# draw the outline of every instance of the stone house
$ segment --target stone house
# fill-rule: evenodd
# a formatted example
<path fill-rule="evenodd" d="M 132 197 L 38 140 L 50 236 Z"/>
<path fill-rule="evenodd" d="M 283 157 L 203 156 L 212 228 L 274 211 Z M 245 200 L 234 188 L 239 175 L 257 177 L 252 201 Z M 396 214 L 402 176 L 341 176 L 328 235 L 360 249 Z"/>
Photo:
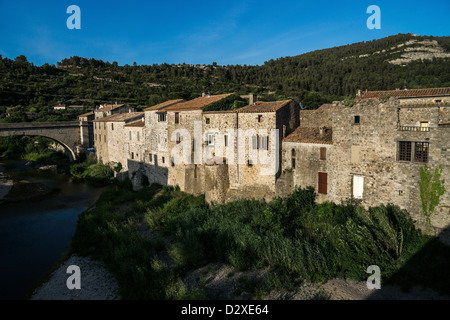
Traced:
<path fill-rule="evenodd" d="M 107 104 L 99 105 L 94 111 L 95 119 L 99 119 L 115 114 L 134 112 L 134 108 L 124 104 L 119 104 L 115 103 L 117 104 Z"/>
<path fill-rule="evenodd" d="M 442 167 L 446 190 L 440 204 L 431 218 L 432 226 L 441 231 L 448 227 L 450 220 L 450 155 L 449 151 L 450 131 L 450 88 L 433 89 L 399 90 L 373 93 L 369 92 L 357 98 L 353 106 L 346 106 L 341 102 L 334 102 L 331 107 L 314 111 L 301 110 L 300 115 L 300 127 L 283 140 L 283 164 L 284 172 L 282 178 L 287 191 L 296 186 L 313 186 L 318 194 L 318 202 L 331 201 L 337 203 L 344 199 L 357 198 L 365 207 L 391 203 L 407 210 L 415 221 L 422 226 L 426 223 L 422 210 L 419 186 L 420 169 L 426 165 L 433 170 L 438 166 Z M 389 97 L 398 94 L 401 90 L 402 97 Z M 283 195 L 283 190 L 279 190 L 279 195 Z"/>
<path fill-rule="evenodd" d="M 141 119 L 145 116 L 143 112 L 135 112 L 133 113 L 128 113 L 116 114 L 93 121 L 94 131 L 94 143 L 96 151 L 96 158 L 104 163 L 116 164 L 120 162 L 124 168 L 124 172 L 128 170 L 128 160 L 132 152 L 140 149 L 133 146 L 137 142 L 137 132 L 141 132 L 140 135 L 142 135 L 143 129 L 142 127 L 126 127 L 126 125 L 138 122 L 138 121 L 143 122 Z"/>

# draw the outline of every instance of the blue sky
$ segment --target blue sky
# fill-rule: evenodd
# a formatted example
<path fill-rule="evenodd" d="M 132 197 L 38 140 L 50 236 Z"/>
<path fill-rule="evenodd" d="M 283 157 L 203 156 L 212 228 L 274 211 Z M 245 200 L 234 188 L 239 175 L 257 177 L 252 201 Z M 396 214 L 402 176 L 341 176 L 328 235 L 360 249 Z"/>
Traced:
<path fill-rule="evenodd" d="M 216 62 L 220 65 L 234 64 L 261 65 L 267 60 L 296 55 L 310 51 L 376 39 L 400 33 L 412 33 L 421 35 L 450 36 L 449 16 L 450 0 L 406 1 L 303 1 L 299 0 L 293 1 L 245 1 L 223 0 L 209 1 L 145 1 L 141 0 L 113 1 L 92 1 L 78 0 L 36 1 L 0 0 L 0 54 L 12 59 L 22 54 L 35 64 L 40 65 L 46 62 L 51 64 L 74 55 L 117 62 L 121 65 L 137 62 L 139 64 L 172 63 L 207 64 Z M 81 10 L 81 30 L 69 30 L 65 23 L 70 16 L 66 11 L 70 5 L 78 5 Z M 366 22 L 370 15 L 365 12 L 370 5 L 379 5 L 381 12 L 381 29 L 367 29 Z"/>

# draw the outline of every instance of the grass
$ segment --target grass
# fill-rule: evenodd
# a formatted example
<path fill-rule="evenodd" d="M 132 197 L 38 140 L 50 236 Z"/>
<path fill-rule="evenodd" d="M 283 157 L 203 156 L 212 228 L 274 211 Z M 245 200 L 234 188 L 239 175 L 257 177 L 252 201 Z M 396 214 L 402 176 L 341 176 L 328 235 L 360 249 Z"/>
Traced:
<path fill-rule="evenodd" d="M 188 195 L 175 188 L 153 185 L 136 192 L 120 187 L 104 192 L 98 201 L 95 209 L 84 213 L 80 217 L 71 247 L 71 252 L 83 255 L 92 255 L 102 258 L 119 283 L 121 297 L 128 299 L 204 299 L 205 295 L 200 287 L 188 289 L 182 280 L 188 271 L 214 262 L 227 264 L 240 271 L 257 270 L 268 267 L 271 271 L 264 281 L 253 286 L 251 281 L 240 283 L 237 290 L 254 294 L 259 297 L 272 290 L 294 290 L 304 281 L 323 282 L 337 277 L 367 280 L 366 268 L 370 265 L 378 265 L 382 271 L 382 283 L 397 283 L 407 288 L 418 283 L 431 288 L 442 294 L 449 294 L 450 279 L 441 279 L 450 265 L 449 249 L 434 238 L 422 235 L 415 227 L 407 212 L 390 205 L 376 207 L 366 210 L 353 201 L 338 204 L 329 203 L 315 204 L 316 195 L 312 188 L 298 189 L 285 199 L 275 199 L 270 203 L 254 200 L 243 200 L 216 206 L 206 206 L 203 196 Z M 170 268 L 158 258 L 163 251 L 167 252 L 175 266 Z M 153 236 L 147 238 L 142 229 L 149 229 Z"/>

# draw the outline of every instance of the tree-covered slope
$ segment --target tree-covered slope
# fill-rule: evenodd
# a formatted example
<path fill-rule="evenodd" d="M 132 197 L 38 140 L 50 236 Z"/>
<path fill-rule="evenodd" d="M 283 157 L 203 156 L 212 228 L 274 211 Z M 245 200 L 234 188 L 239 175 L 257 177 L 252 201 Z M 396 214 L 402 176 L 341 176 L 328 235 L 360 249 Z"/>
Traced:
<path fill-rule="evenodd" d="M 257 93 L 261 99 L 277 99 L 292 98 L 313 109 L 323 103 L 354 94 L 357 89 L 384 90 L 407 87 L 414 88 L 450 86 L 450 37 L 417 36 L 409 34 L 400 34 L 381 39 L 315 51 L 292 57 L 285 57 L 268 61 L 260 66 L 234 65 L 220 66 L 215 63 L 208 65 L 169 64 L 149 65 L 130 65 L 120 66 L 115 62 L 105 62 L 100 60 L 72 57 L 64 59 L 55 66 L 46 64 L 39 67 L 29 63 L 23 55 L 12 60 L 7 58 L 0 58 L 0 117 L 6 116 L 6 107 L 13 107 L 17 110 L 47 113 L 52 106 L 60 103 L 81 104 L 91 108 L 100 103 L 125 103 L 137 106 L 149 106 L 166 100 L 179 98 L 190 99 L 199 96 L 202 92 L 221 93 L 234 92 L 238 94 Z"/>

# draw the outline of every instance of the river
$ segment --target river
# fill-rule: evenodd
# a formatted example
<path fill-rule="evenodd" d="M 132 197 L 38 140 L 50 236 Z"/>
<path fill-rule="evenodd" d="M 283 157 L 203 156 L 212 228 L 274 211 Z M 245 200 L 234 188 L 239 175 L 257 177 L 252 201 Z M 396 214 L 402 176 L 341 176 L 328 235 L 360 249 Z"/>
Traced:
<path fill-rule="evenodd" d="M 26 295 L 48 272 L 63 256 L 75 231 L 78 215 L 94 204 L 104 188 L 93 187 L 84 183 L 75 183 L 67 176 L 35 169 L 29 170 L 22 161 L 8 161 L 7 174 L 15 179 L 22 179 L 43 184 L 57 191 L 39 199 L 0 204 L 0 299 L 23 299 Z"/>

